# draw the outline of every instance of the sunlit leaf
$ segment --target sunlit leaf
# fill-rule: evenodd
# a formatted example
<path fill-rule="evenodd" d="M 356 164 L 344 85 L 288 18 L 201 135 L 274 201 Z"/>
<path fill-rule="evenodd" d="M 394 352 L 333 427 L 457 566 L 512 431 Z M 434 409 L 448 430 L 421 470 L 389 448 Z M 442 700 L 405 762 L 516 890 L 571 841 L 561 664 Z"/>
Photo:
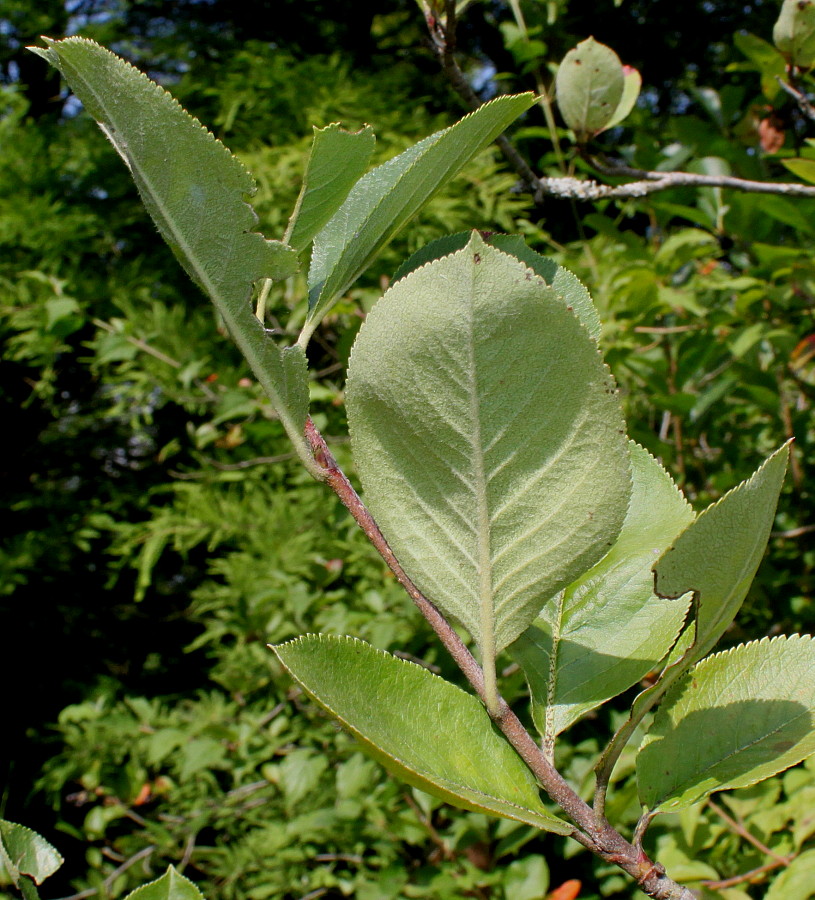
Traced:
<path fill-rule="evenodd" d="M 692 660 L 698 660 L 710 651 L 733 620 L 747 594 L 766 548 L 789 456 L 789 446 L 785 445 L 773 454 L 752 476 L 702 512 L 676 540 L 654 567 L 656 591 L 662 597 L 677 598 L 692 591 L 696 599 L 696 642 Z"/>
<path fill-rule="evenodd" d="M 309 319 L 304 332 L 305 338 L 310 334 L 337 298 L 355 281 L 376 254 L 418 211 L 431 197 L 455 176 L 478 151 L 485 147 L 534 102 L 533 94 L 500 97 L 484 105 L 449 128 L 434 134 L 366 174 L 352 189 L 343 205 L 315 239 L 309 278 Z"/>
<path fill-rule="evenodd" d="M 169 866 L 164 875 L 157 879 L 132 891 L 124 900 L 203 900 L 203 895 L 194 883 L 177 871 L 173 866 Z"/>
<path fill-rule="evenodd" d="M 687 612 L 690 594 L 683 603 L 654 596 L 652 568 L 654 561 L 693 519 L 693 512 L 667 473 L 647 451 L 632 442 L 631 451 L 633 486 L 630 504 L 619 539 L 603 559 L 544 608 L 539 616 L 511 647 L 512 655 L 520 664 L 528 680 L 533 703 L 533 719 L 547 744 L 583 715 L 636 683 L 659 664 L 675 641 Z"/>
<path fill-rule="evenodd" d="M 56 849 L 39 834 L 24 826 L 0 819 L 0 868 L 5 868 L 10 879 L 16 886 L 21 875 L 29 877 L 38 885 L 57 871 L 63 863 L 63 859 Z"/>
<path fill-rule="evenodd" d="M 296 251 L 281 242 L 269 241 L 255 231 L 256 217 L 246 198 L 256 191 L 252 177 L 235 157 L 167 93 L 138 70 L 91 40 L 70 38 L 57 42 L 46 39 L 48 49 L 31 48 L 60 70 L 73 90 L 113 144 L 131 172 L 147 210 L 186 271 L 214 302 L 229 330 L 305 458 L 311 458 L 302 438 L 308 403 L 306 359 L 301 348 L 278 349 L 255 316 L 250 303 L 252 284 L 264 278 L 283 279 L 297 271 Z"/>
<path fill-rule="evenodd" d="M 628 447 L 616 388 L 592 338 L 559 294 L 515 259 L 490 247 L 475 232 L 467 248 L 422 267 L 395 284 L 374 308 L 359 333 L 350 361 L 346 397 L 354 457 L 369 507 L 403 566 L 420 587 L 444 612 L 457 618 L 476 639 L 487 664 L 529 625 L 546 601 L 604 556 L 621 529 L 630 491 Z"/>
<path fill-rule="evenodd" d="M 568 52 L 559 66 L 556 78 L 556 99 L 562 115 L 568 127 L 574 131 L 580 143 L 607 127 L 612 120 L 622 100 L 625 86 L 623 68 L 619 58 L 613 50 L 590 37 Z"/>
<path fill-rule="evenodd" d="M 286 241 L 298 252 L 306 247 L 317 233 L 330 219 L 345 200 L 353 186 L 365 172 L 374 148 L 375 138 L 372 128 L 368 126 L 355 133 L 346 132 L 336 123 L 321 129 L 314 128 L 314 138 L 301 191 L 287 230 Z"/>
<path fill-rule="evenodd" d="M 815 644 L 809 636 L 793 635 L 749 643 L 702 660 L 667 692 L 637 758 L 637 774 L 640 800 L 649 811 L 669 812 L 680 810 L 719 790 L 749 786 L 795 764 L 815 752 Z"/>
<path fill-rule="evenodd" d="M 371 755 L 401 779 L 454 805 L 524 822 L 540 828 L 565 834 L 573 829 L 545 809 L 532 773 L 494 726 L 479 700 L 415 664 L 398 659 L 356 639 L 323 635 L 308 635 L 272 648 L 293 677 L 333 716 L 362 742 Z"/>

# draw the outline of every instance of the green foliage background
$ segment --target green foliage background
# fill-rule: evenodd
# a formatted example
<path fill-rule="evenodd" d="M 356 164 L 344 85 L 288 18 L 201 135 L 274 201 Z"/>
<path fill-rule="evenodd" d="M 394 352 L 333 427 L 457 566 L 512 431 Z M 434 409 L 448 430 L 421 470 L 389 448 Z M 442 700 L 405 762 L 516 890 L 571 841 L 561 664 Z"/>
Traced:
<path fill-rule="evenodd" d="M 279 238 L 295 200 L 314 125 L 375 126 L 378 163 L 453 120 L 460 110 L 423 43 L 421 15 L 410 3 L 180 3 L 173 23 L 153 3 L 37 4 L 3 1 L 0 16 L 9 44 L 0 57 L 0 330 L 2 368 L 4 540 L 0 552 L 3 715 L 6 755 L 0 815 L 38 829 L 62 850 L 69 862 L 50 883 L 60 896 L 90 888 L 117 897 L 173 862 L 214 898 L 537 898 L 567 878 L 581 878 L 584 897 L 631 896 L 631 885 L 565 840 L 513 823 L 457 812 L 390 779 L 294 689 L 264 646 L 309 631 L 351 634 L 456 674 L 409 603 L 337 502 L 299 470 L 275 417 L 211 310 L 156 236 L 115 153 L 24 44 L 73 30 L 100 40 L 157 76 L 247 164 L 259 183 L 256 205 L 265 234 Z M 313 415 L 348 468 L 343 402 L 345 362 L 360 320 L 405 256 L 442 234 L 478 227 L 523 233 L 531 244 L 575 271 L 590 287 L 603 317 L 606 355 L 624 392 L 631 434 L 665 462 L 698 508 L 750 474 L 763 456 L 793 435 L 796 455 L 767 559 L 729 641 L 813 628 L 811 503 L 813 364 L 814 201 L 681 188 L 640 201 L 533 205 L 495 149 L 489 149 L 421 214 L 331 313 L 311 344 Z M 806 151 L 805 128 L 783 96 L 769 96 L 732 39 L 739 27 L 768 39 L 778 6 L 759 2 L 746 22 L 739 4 L 686 4 L 681 23 L 666 2 L 643 3 L 597 4 L 523 3 L 532 42 L 520 40 L 507 4 L 474 4 L 459 38 L 469 74 L 487 90 L 529 89 L 532 69 L 592 33 L 641 70 L 650 89 L 627 122 L 601 138 L 609 151 L 643 167 L 723 168 L 749 178 L 789 177 L 778 160 Z M 697 808 L 653 826 L 658 857 L 678 880 L 730 878 L 767 860 L 709 808 Z M 812 850 L 815 771 L 810 763 L 720 803 L 779 855 Z M 611 708 L 567 732 L 560 751 L 565 772 L 590 791 L 590 765 L 620 713 Z M 559 173 L 542 117 L 533 110 L 514 133 L 516 144 L 542 172 Z M 305 316 L 305 282 L 296 279 L 272 298 L 272 325 L 293 334 Z M 633 824 L 638 816 L 630 758 L 619 769 L 608 817 Z M 773 155 L 760 149 L 755 126 L 769 104 L 784 125 L 786 144 Z M 762 895 L 768 881 L 724 893 L 733 900 Z M 520 675 L 509 673 L 504 688 L 524 708 Z"/>

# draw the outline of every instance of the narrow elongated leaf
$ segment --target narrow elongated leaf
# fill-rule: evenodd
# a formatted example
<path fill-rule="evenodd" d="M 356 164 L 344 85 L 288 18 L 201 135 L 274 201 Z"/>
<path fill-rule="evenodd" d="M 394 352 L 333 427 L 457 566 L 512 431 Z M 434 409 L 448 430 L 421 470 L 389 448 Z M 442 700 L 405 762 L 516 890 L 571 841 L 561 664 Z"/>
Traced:
<path fill-rule="evenodd" d="M 355 460 L 370 508 L 403 566 L 421 589 L 448 614 L 456 617 L 477 640 L 486 664 L 528 626 L 548 599 L 605 555 L 622 527 L 630 490 L 628 451 L 616 388 L 592 338 L 556 291 L 515 259 L 490 247 L 475 232 L 466 248 L 417 270 L 394 285 L 374 308 L 361 329 L 350 360 L 346 399 Z"/>
<path fill-rule="evenodd" d="M 21 875 L 29 877 L 38 885 L 57 871 L 63 863 L 63 858 L 56 849 L 39 834 L 24 826 L 0 819 L 0 869 L 5 868 L 13 884 L 17 885 Z"/>
<path fill-rule="evenodd" d="M 559 66 L 556 78 L 556 99 L 564 120 L 576 135 L 579 142 L 583 141 L 605 128 L 613 118 L 622 100 L 624 89 L 624 79 L 623 68 L 618 56 L 612 49 L 590 37 L 568 52 Z"/>
<path fill-rule="evenodd" d="M 789 457 L 789 446 L 785 445 L 775 452 L 752 476 L 702 512 L 677 539 L 654 567 L 656 593 L 671 600 L 693 591 L 696 604 L 696 635 L 693 653 L 687 660 L 688 665 L 707 655 L 733 620 L 746 596 L 765 551 Z"/>
<path fill-rule="evenodd" d="M 541 802 L 537 785 L 529 769 L 495 727 L 478 699 L 415 664 L 398 659 L 354 638 L 308 635 L 272 648 L 292 676 L 324 707 L 362 742 L 375 758 L 403 780 L 454 805 L 528 823 L 542 829 L 563 834 L 571 833 L 571 826 L 550 814 Z"/>
<path fill-rule="evenodd" d="M 583 323 L 593 338 L 599 339 L 601 331 L 601 322 L 595 306 L 587 289 L 574 274 L 557 264 L 555 260 L 541 255 L 527 246 L 522 236 L 493 233 L 482 233 L 485 242 L 520 260 L 555 289 Z M 394 282 L 429 262 L 441 258 L 465 247 L 471 236 L 471 232 L 466 231 L 443 237 L 429 243 L 412 255 L 394 274 Z"/>
<path fill-rule="evenodd" d="M 252 177 L 237 159 L 163 89 L 123 60 L 88 39 L 70 38 L 55 42 L 47 39 L 48 49 L 31 48 L 61 71 L 69 85 L 98 123 L 129 168 L 148 211 L 185 270 L 215 303 L 229 330 L 269 397 L 302 455 L 311 460 L 302 435 L 308 401 L 306 360 L 301 347 L 282 350 L 272 342 L 250 306 L 251 284 L 266 277 L 280 280 L 296 272 L 297 256 L 293 248 L 252 231 L 257 219 L 246 199 L 256 190 Z"/>
<path fill-rule="evenodd" d="M 652 563 L 693 519 L 693 512 L 665 470 L 646 450 L 631 442 L 633 485 L 631 501 L 619 538 L 606 556 L 549 604 L 510 649 L 527 676 L 533 703 L 533 718 L 548 747 L 553 745 L 554 737 L 586 713 L 633 685 L 659 664 L 677 638 L 690 602 L 690 594 L 683 603 L 656 597 L 653 592 Z"/>
<path fill-rule="evenodd" d="M 640 799 L 649 812 L 679 811 L 718 790 L 749 786 L 795 764 L 815 752 L 815 644 L 809 636 L 792 635 L 749 643 L 703 660 L 668 691 L 637 758 L 637 774 Z"/>
<path fill-rule="evenodd" d="M 132 891 L 124 900 L 204 900 L 201 892 L 193 882 L 178 872 L 173 866 L 169 866 L 164 875 L 157 879 Z"/>
<path fill-rule="evenodd" d="M 534 94 L 500 97 L 484 105 L 451 127 L 432 135 L 365 175 L 352 189 L 345 203 L 315 239 L 309 278 L 309 319 L 303 335 L 307 338 L 339 295 L 344 292 L 367 266 L 374 256 L 433 195 L 458 173 L 477 152 L 487 145 L 534 102 Z"/>
<path fill-rule="evenodd" d="M 375 144 L 375 136 L 370 125 L 355 133 L 345 131 L 336 123 L 321 129 L 314 128 L 314 139 L 300 195 L 287 229 L 286 242 L 299 252 L 306 247 L 317 233 L 330 219 L 345 200 L 350 190 L 366 170 Z"/>

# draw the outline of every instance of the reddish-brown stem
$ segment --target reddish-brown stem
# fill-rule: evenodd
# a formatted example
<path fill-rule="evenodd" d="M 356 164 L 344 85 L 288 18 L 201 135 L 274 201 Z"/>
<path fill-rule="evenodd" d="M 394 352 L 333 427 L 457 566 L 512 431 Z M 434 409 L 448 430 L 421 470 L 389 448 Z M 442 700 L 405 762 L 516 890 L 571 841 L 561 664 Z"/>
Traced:
<path fill-rule="evenodd" d="M 499 696 L 497 708 L 492 715 L 493 720 L 536 777 L 543 789 L 576 825 L 569 835 L 602 858 L 617 865 L 633 877 L 642 891 L 656 900 L 695 900 L 689 890 L 667 878 L 662 867 L 650 860 L 643 851 L 625 840 L 602 816 L 598 816 L 577 794 L 548 760 L 503 698 Z M 306 422 L 305 435 L 317 462 L 324 472 L 323 480 L 335 493 L 357 522 L 392 572 L 422 613 L 480 698 L 485 701 L 484 680 L 481 668 L 461 639 L 436 606 L 426 598 L 402 568 L 375 521 L 331 453 L 318 429 L 309 417 Z"/>

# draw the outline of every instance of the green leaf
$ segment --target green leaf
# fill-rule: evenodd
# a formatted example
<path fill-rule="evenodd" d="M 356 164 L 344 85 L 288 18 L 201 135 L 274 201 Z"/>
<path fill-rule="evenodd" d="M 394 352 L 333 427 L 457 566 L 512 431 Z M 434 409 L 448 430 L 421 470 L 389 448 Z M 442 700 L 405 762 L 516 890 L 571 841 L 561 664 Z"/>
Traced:
<path fill-rule="evenodd" d="M 298 252 L 304 249 L 341 206 L 353 186 L 365 172 L 374 148 L 375 138 L 372 128 L 368 126 L 355 133 L 346 132 L 336 123 L 321 129 L 315 127 L 312 147 L 302 187 L 284 239 Z"/>
<path fill-rule="evenodd" d="M 572 832 L 571 826 L 549 814 L 541 801 L 535 779 L 517 754 L 495 728 L 480 701 L 416 664 L 400 660 L 357 639 L 322 635 L 308 635 L 272 648 L 292 676 L 333 716 L 362 742 L 371 755 L 397 776 L 416 787 L 457 806 L 520 821 L 548 831 L 564 834 Z"/>
<path fill-rule="evenodd" d="M 777 78 L 786 78 L 786 66 L 783 56 L 771 44 L 754 34 L 738 32 L 733 35 L 734 44 L 755 66 L 761 76 L 762 93 L 770 100 L 774 99 L 781 90 Z"/>
<path fill-rule="evenodd" d="M 815 160 L 806 158 L 795 158 L 791 159 L 782 159 L 781 162 L 786 168 L 805 181 L 815 184 Z"/>
<path fill-rule="evenodd" d="M 436 133 L 371 171 L 357 182 L 343 205 L 315 239 L 309 278 L 309 317 L 301 339 L 301 344 L 308 338 L 332 304 L 357 278 L 380 250 L 435 193 L 460 172 L 473 156 L 492 141 L 516 118 L 534 103 L 534 94 L 500 97 L 484 105 L 449 128 Z"/>
<path fill-rule="evenodd" d="M 630 66 L 623 66 L 623 93 L 619 103 L 611 119 L 605 127 L 606 130 L 619 125 L 632 111 L 640 94 L 642 85 L 642 78 L 638 70 Z"/>
<path fill-rule="evenodd" d="M 126 896 L 125 900 L 203 900 L 203 895 L 193 882 L 181 874 L 171 865 L 163 876 L 151 882 L 136 889 Z"/>
<path fill-rule="evenodd" d="M 791 863 L 782 870 L 772 882 L 764 895 L 764 900 L 807 900 L 815 895 L 815 849 L 809 849 L 794 858 Z"/>
<path fill-rule="evenodd" d="M 568 127 L 574 131 L 578 142 L 583 143 L 593 135 L 607 127 L 612 120 L 622 100 L 625 86 L 623 68 L 619 58 L 613 50 L 590 37 L 568 52 L 559 66 L 556 78 L 556 97 L 562 116 Z"/>
<path fill-rule="evenodd" d="M 15 886 L 19 884 L 21 876 L 29 877 L 38 885 L 57 871 L 63 863 L 63 858 L 53 846 L 37 833 L 24 826 L 0 819 L 0 871 L 5 869 L 8 877 Z"/>
<path fill-rule="evenodd" d="M 815 65 L 815 2 L 811 0 L 784 0 L 778 19 L 773 27 L 773 39 L 776 46 L 791 64 L 803 68 L 809 68 Z"/>
<path fill-rule="evenodd" d="M 746 787 L 790 767 L 815 752 L 815 644 L 809 636 L 792 635 L 753 642 L 707 658 L 698 664 L 667 692 L 637 758 L 637 776 L 640 800 L 650 812 L 676 812 L 719 790 Z"/>
<path fill-rule="evenodd" d="M 546 601 L 603 557 L 620 532 L 630 492 L 629 452 L 616 388 L 593 339 L 556 291 L 515 259 L 489 246 L 475 232 L 467 248 L 423 267 L 392 286 L 363 324 L 350 359 L 346 400 L 354 456 L 369 507 L 398 558 L 418 587 L 447 614 L 456 617 L 479 643 L 485 667 L 531 623 Z"/>
<path fill-rule="evenodd" d="M 789 457 L 789 445 L 783 445 L 752 476 L 702 512 L 676 540 L 654 567 L 656 594 L 666 598 L 678 598 L 690 591 L 694 593 L 696 630 L 695 644 L 689 664 L 707 655 L 733 620 L 748 591 L 765 551 Z"/>
<path fill-rule="evenodd" d="M 543 610 L 530 628 L 511 646 L 511 653 L 525 672 L 531 691 L 534 721 L 548 746 L 552 746 L 555 737 L 587 712 L 635 684 L 656 667 L 674 644 L 685 617 L 691 596 L 684 603 L 660 598 L 653 594 L 652 563 L 693 519 L 693 512 L 665 470 L 646 450 L 631 442 L 633 482 L 631 501 L 620 535 L 608 554 Z"/>
<path fill-rule="evenodd" d="M 584 324 L 593 338 L 599 339 L 602 327 L 596 308 L 587 289 L 577 277 L 550 258 L 542 256 L 527 246 L 522 236 L 496 233 L 480 233 L 487 243 L 520 260 L 556 290 Z M 429 243 L 412 255 L 394 274 L 394 282 L 427 263 L 448 255 L 465 247 L 473 232 L 466 231 L 443 237 Z"/>
<path fill-rule="evenodd" d="M 268 395 L 308 469 L 317 469 L 302 436 L 308 405 L 307 365 L 302 348 L 278 349 L 255 316 L 250 303 L 252 285 L 263 278 L 282 279 L 297 271 L 297 253 L 285 244 L 268 240 L 252 230 L 257 219 L 246 198 L 255 192 L 254 181 L 243 165 L 169 94 L 132 66 L 92 41 L 77 37 L 55 42 L 45 38 L 49 49 L 30 48 L 56 67 L 116 148 L 131 172 L 147 210 L 186 271 L 214 302 L 228 329 Z"/>

